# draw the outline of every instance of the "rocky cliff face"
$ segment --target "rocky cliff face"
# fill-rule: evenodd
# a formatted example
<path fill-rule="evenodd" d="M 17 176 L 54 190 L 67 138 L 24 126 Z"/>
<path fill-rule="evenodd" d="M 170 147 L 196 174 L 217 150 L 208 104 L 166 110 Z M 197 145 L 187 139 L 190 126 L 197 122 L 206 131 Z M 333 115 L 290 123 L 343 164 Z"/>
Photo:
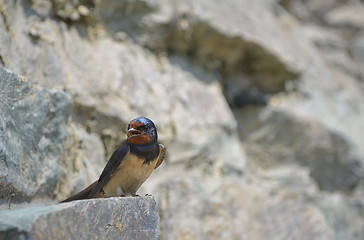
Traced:
<path fill-rule="evenodd" d="M 31 204 L 59 200 L 79 190 L 98 177 L 108 157 L 125 137 L 125 124 L 135 116 L 146 116 L 154 120 L 159 130 L 160 140 L 168 149 L 167 160 L 142 187 L 141 193 L 152 193 L 156 198 L 161 217 L 160 239 L 364 239 L 363 189 L 364 127 L 364 71 L 364 3 L 358 0 L 344 1 L 262 1 L 234 0 L 224 1 L 134 1 L 52 0 L 20 1 L 0 0 L 0 134 L 0 180 L 2 209 L 21 207 Z"/>

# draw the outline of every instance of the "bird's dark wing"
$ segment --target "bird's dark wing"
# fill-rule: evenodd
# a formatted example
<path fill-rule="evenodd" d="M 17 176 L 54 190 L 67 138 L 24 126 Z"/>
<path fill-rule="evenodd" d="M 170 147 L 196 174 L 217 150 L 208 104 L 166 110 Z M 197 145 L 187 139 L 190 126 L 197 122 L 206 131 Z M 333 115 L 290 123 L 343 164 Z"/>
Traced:
<path fill-rule="evenodd" d="M 165 157 L 166 152 L 166 148 L 163 146 L 165 145 L 159 144 L 160 152 L 158 156 L 157 162 L 154 169 L 158 168 L 162 163 Z"/>
<path fill-rule="evenodd" d="M 76 200 L 79 200 L 88 199 L 88 196 L 94 187 L 97 183 L 97 181 L 96 181 L 81 191 L 62 201 L 61 203 L 68 202 Z"/>
<path fill-rule="evenodd" d="M 108 182 L 110 178 L 123 160 L 129 151 L 130 149 L 128 143 L 125 141 L 123 145 L 114 152 L 107 163 L 96 184 L 88 196 L 88 198 L 92 198 L 96 196 L 107 182 Z"/>

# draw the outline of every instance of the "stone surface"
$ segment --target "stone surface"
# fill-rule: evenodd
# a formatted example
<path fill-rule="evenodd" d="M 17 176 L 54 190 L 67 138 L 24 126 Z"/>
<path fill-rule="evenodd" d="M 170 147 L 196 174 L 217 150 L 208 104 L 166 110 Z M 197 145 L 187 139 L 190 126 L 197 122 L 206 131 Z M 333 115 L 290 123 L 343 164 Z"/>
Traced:
<path fill-rule="evenodd" d="M 58 124 L 44 125 L 39 131 L 65 130 L 53 136 L 59 140 L 55 145 L 62 157 L 55 159 L 46 155 L 42 161 L 57 170 L 42 194 L 30 193 L 45 180 L 41 176 L 34 176 L 26 196 L 19 195 L 16 203 L 9 190 L 2 201 L 1 209 L 23 207 L 28 200 L 32 204 L 60 200 L 95 180 L 112 151 L 125 139 L 125 125 L 132 118 L 142 115 L 149 117 L 156 123 L 160 140 L 167 148 L 167 159 L 142 187 L 139 194 L 151 193 L 156 197 L 161 217 L 161 239 L 363 239 L 363 180 L 364 140 L 362 133 L 364 128 L 363 45 L 363 1 L 313 0 L 302 1 L 292 0 L 269 1 L 229 0 L 225 2 L 205 0 L 121 1 L 116 0 L 94 1 L 85 0 L 53 1 L 0 0 L 0 64 L 15 73 L 26 77 L 30 91 L 66 95 L 71 107 L 68 120 Z M 8 135 L 6 131 L 0 148 L 19 149 L 16 135 Z M 20 185 L 13 173 L 19 166 L 9 166 L 11 176 L 4 174 L 1 183 L 7 183 L 8 188 Z M 20 130 L 24 128 L 14 115 L 8 117 L 0 112 L 1 118 L 9 118 L 8 125 Z M 14 103 L 29 96 L 26 88 L 14 95 Z M 64 112 L 51 113 L 52 119 L 65 118 Z M 44 156 L 44 149 L 36 147 L 31 154 Z M 34 141 L 33 135 L 29 134 L 21 138 L 26 143 Z M 38 162 L 20 162 L 22 167 L 37 166 Z M 4 90 L 1 99 L 8 99 L 11 94 Z M 39 104 L 33 109 L 36 114 L 43 105 Z M 51 99 L 62 104 L 63 97 Z M 12 105 L 3 108 L 9 111 Z"/>
<path fill-rule="evenodd" d="M 75 124 L 71 124 L 68 129 L 69 129 L 70 135 L 65 144 L 67 150 L 66 153 L 69 156 L 60 163 L 61 167 L 61 176 L 56 189 L 57 195 L 57 199 L 61 201 L 67 198 L 71 193 L 71 195 L 81 190 L 99 177 L 105 164 L 105 151 L 101 139 L 97 136 L 88 133 L 81 127 Z"/>
<path fill-rule="evenodd" d="M 53 194 L 61 173 L 60 161 L 64 158 L 64 148 L 63 144 L 66 140 L 67 136 L 67 120 L 69 116 L 71 107 L 69 99 L 65 93 L 60 91 L 47 89 L 33 85 L 21 77 L 0 67 L 0 110 L 1 114 L 0 119 L 1 133 L 0 144 L 0 162 L 1 166 L 0 177 L 1 195 L 0 199 L 1 203 L 5 203 L 10 200 L 15 203 L 19 202 L 28 201 L 32 199 L 49 197 Z"/>
<path fill-rule="evenodd" d="M 308 119 L 298 118 L 283 112 L 266 110 L 260 114 L 259 121 L 256 121 L 254 126 L 247 128 L 248 124 L 241 125 L 240 134 L 246 147 L 248 156 L 254 159 L 254 163 L 260 167 L 267 168 L 288 165 L 298 163 L 309 168 L 311 177 L 315 180 L 321 189 L 329 191 L 350 191 L 358 185 L 362 175 L 362 160 L 358 151 L 349 140 L 337 133 L 330 131 L 319 123 Z M 237 117 L 246 116 L 246 111 L 235 112 Z"/>
<path fill-rule="evenodd" d="M 0 239 L 158 239 L 158 233 L 159 217 L 155 201 L 152 197 L 138 198 L 121 198 L 99 199 L 78 201 L 49 206 L 23 208 L 18 210 L 4 211 L 0 212 Z"/>
<path fill-rule="evenodd" d="M 312 182 L 308 171 L 291 168 L 286 168 L 276 171 L 262 172 L 258 175 L 246 175 L 244 179 L 232 177 L 226 178 L 206 176 L 202 177 L 195 172 L 182 173 L 177 169 L 170 171 L 168 181 L 162 181 L 154 190 L 158 195 L 157 201 L 161 214 L 161 239 L 289 239 L 333 239 L 333 229 L 328 222 L 319 206 L 321 199 L 316 199 L 318 191 Z"/>
<path fill-rule="evenodd" d="M 363 194 L 362 190 L 356 191 L 355 196 L 349 197 L 339 193 L 330 193 L 320 190 L 310 176 L 310 170 L 293 165 L 288 165 L 265 170 L 257 169 L 247 172 L 243 178 L 234 177 L 206 176 L 201 177 L 199 173 L 194 171 L 184 172 L 179 169 L 169 168 L 169 173 L 164 176 L 158 175 L 157 181 L 148 185 L 149 191 L 155 193 L 160 211 L 161 222 L 160 229 L 162 239 L 273 239 L 297 239 L 301 240 L 318 239 L 356 239 L 362 234 L 363 218 L 362 219 Z"/>
<path fill-rule="evenodd" d="M 41 86 L 64 89 L 74 97 L 75 120 L 91 131 L 101 135 L 105 131 L 115 132 L 116 143 L 125 138 L 124 132 L 125 126 L 130 119 L 139 115 L 147 116 L 159 123 L 159 130 L 161 138 L 175 154 L 170 156 L 170 161 L 178 162 L 187 155 L 190 159 L 202 154 L 206 156 L 214 156 L 217 148 L 225 149 L 218 142 L 217 136 L 228 136 L 236 127 L 236 122 L 223 95 L 220 90 L 216 76 L 198 68 L 195 68 L 185 61 L 155 56 L 130 39 L 126 39 L 123 44 L 107 37 L 101 37 L 92 42 L 88 41 L 83 31 L 77 26 L 72 26 L 69 30 L 64 22 L 58 22 L 51 18 L 41 19 L 36 15 L 30 14 L 30 22 L 23 22 L 24 18 L 34 10 L 22 1 L 15 5 L 10 0 L 2 14 L 7 16 L 6 21 L 18 30 L 16 35 L 12 37 L 9 32 L 3 31 L 4 39 L 13 39 L 9 42 L 18 52 L 21 47 L 29 49 L 25 57 L 19 58 L 15 57 L 8 60 L 3 58 L 5 65 L 13 69 L 17 73 L 25 75 L 32 81 L 37 81 Z M 234 159 L 243 159 L 234 166 L 241 172 L 244 165 L 244 155 L 243 150 L 233 151 L 230 157 Z M 37 37 L 29 37 L 29 33 L 34 27 L 37 31 Z M 24 66 L 36 64 L 37 68 L 31 70 Z M 232 141 L 238 142 L 237 135 L 231 135 Z M 197 139 L 193 144 L 188 144 L 190 138 Z M 33 47 L 40 43 L 44 44 L 44 48 Z M 206 162 L 216 161 L 212 159 L 205 158 Z M 226 163 L 228 169 L 232 163 Z M 126 9 L 129 4 L 122 4 Z M 189 131 L 193 128 L 199 131 Z M 173 89 L 180 89 L 176 93 Z M 211 104 L 216 107 L 210 109 Z"/>

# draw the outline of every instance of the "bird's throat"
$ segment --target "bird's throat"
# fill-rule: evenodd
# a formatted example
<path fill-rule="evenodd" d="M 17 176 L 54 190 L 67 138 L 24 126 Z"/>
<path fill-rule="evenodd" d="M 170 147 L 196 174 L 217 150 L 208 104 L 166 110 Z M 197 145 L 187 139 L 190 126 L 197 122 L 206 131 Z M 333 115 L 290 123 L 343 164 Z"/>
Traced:
<path fill-rule="evenodd" d="M 131 137 L 129 137 L 127 141 L 132 144 L 137 145 L 144 145 L 150 143 L 152 141 L 150 137 L 146 134 L 142 134 L 138 135 L 135 135 Z"/>

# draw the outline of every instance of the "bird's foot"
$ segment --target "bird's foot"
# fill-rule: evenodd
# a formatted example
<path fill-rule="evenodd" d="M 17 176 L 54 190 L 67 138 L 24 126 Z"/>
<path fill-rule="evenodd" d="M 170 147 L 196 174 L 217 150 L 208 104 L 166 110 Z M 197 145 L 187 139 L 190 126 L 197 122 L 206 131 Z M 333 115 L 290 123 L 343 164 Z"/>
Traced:
<path fill-rule="evenodd" d="M 141 196 L 137 194 L 135 194 L 131 196 L 135 197 L 139 197 Z"/>
<path fill-rule="evenodd" d="M 152 195 L 150 194 L 145 194 L 145 197 L 152 197 Z"/>
<path fill-rule="evenodd" d="M 123 194 L 121 194 L 120 197 L 127 197 Z"/>

